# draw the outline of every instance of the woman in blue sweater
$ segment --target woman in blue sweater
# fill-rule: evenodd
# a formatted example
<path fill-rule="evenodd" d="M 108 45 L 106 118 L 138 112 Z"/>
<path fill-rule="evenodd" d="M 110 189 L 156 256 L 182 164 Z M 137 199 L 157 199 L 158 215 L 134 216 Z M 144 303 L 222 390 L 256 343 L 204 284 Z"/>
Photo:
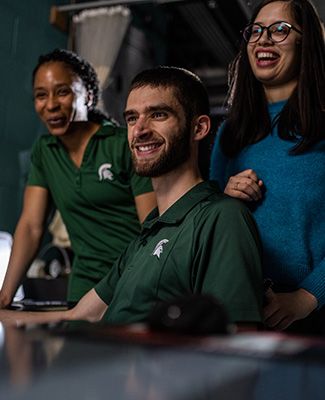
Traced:
<path fill-rule="evenodd" d="M 225 193 L 246 201 L 253 212 L 259 227 L 264 247 L 264 276 L 273 280 L 273 285 L 266 293 L 266 303 L 264 311 L 265 325 L 271 328 L 306 333 L 319 333 L 324 329 L 325 277 L 325 61 L 324 30 L 316 11 L 309 0 L 264 0 L 253 13 L 251 23 L 243 30 L 243 40 L 240 51 L 230 69 L 231 84 L 229 94 L 229 113 L 217 135 L 212 152 L 210 178 L 218 181 Z"/>

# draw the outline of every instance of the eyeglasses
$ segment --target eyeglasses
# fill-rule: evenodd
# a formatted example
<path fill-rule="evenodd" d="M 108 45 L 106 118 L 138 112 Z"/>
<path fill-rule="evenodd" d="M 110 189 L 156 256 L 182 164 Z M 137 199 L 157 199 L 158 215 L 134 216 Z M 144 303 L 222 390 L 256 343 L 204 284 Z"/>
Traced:
<path fill-rule="evenodd" d="M 243 31 L 243 37 L 246 42 L 251 43 L 255 43 L 260 39 L 263 34 L 265 29 L 267 32 L 267 36 L 272 42 L 277 43 L 284 41 L 289 35 L 292 29 L 302 35 L 302 32 L 289 23 L 282 21 L 278 21 L 268 26 L 264 26 L 258 23 L 251 24 L 245 27 Z"/>

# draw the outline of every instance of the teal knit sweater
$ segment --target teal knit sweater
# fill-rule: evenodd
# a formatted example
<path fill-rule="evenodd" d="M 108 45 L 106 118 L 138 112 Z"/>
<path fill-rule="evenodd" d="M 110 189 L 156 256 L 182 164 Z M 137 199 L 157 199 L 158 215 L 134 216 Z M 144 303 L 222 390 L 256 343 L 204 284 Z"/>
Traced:
<path fill-rule="evenodd" d="M 276 128 L 264 139 L 243 149 L 237 157 L 229 159 L 222 154 L 219 143 L 219 139 L 222 132 L 222 126 L 215 141 L 212 153 L 210 169 L 210 179 L 218 181 L 223 190 L 230 176 L 249 168 L 253 169 L 264 183 L 265 187 L 265 192 L 262 200 L 258 202 L 247 202 L 253 213 L 259 228 L 264 248 L 264 274 L 273 280 L 275 291 L 291 291 L 299 288 L 303 288 L 311 293 L 317 298 L 319 308 L 325 304 L 325 141 L 323 140 L 306 153 L 301 155 L 289 155 L 289 151 L 295 143 L 280 139 Z M 285 102 L 269 104 L 269 112 L 272 120 L 281 111 Z"/>

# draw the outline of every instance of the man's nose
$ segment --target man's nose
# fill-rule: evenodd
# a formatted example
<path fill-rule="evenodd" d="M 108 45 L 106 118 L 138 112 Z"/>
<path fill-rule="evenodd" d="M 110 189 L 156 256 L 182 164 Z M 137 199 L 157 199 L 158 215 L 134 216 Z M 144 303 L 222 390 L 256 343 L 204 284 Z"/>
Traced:
<path fill-rule="evenodd" d="M 149 132 L 149 124 L 146 118 L 144 117 L 139 117 L 136 122 L 133 128 L 133 134 L 135 138 L 140 137 L 148 134 Z"/>

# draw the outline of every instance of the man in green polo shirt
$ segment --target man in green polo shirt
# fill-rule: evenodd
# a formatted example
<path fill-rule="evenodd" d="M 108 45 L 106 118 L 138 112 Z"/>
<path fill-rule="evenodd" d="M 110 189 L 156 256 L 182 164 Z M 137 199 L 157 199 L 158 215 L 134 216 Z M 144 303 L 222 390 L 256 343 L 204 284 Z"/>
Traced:
<path fill-rule="evenodd" d="M 215 296 L 224 306 L 231 322 L 242 324 L 261 322 L 262 294 L 262 280 L 259 238 L 255 223 L 246 207 L 239 201 L 223 195 L 214 184 L 202 181 L 198 166 L 198 144 L 210 131 L 209 105 L 206 90 L 197 76 L 183 69 L 172 67 L 159 67 L 139 73 L 132 81 L 124 114 L 128 129 L 128 139 L 136 172 L 141 176 L 151 176 L 158 206 L 146 219 L 140 236 L 131 243 L 117 261 L 108 275 L 93 289 L 85 295 L 73 309 L 41 316 L 32 314 L 33 321 L 52 321 L 61 319 L 97 321 L 103 319 L 114 324 L 122 324 L 145 321 L 158 301 L 168 301 L 185 294 L 206 294 Z M 16 319 L 25 321 L 30 319 L 20 313 Z"/>

